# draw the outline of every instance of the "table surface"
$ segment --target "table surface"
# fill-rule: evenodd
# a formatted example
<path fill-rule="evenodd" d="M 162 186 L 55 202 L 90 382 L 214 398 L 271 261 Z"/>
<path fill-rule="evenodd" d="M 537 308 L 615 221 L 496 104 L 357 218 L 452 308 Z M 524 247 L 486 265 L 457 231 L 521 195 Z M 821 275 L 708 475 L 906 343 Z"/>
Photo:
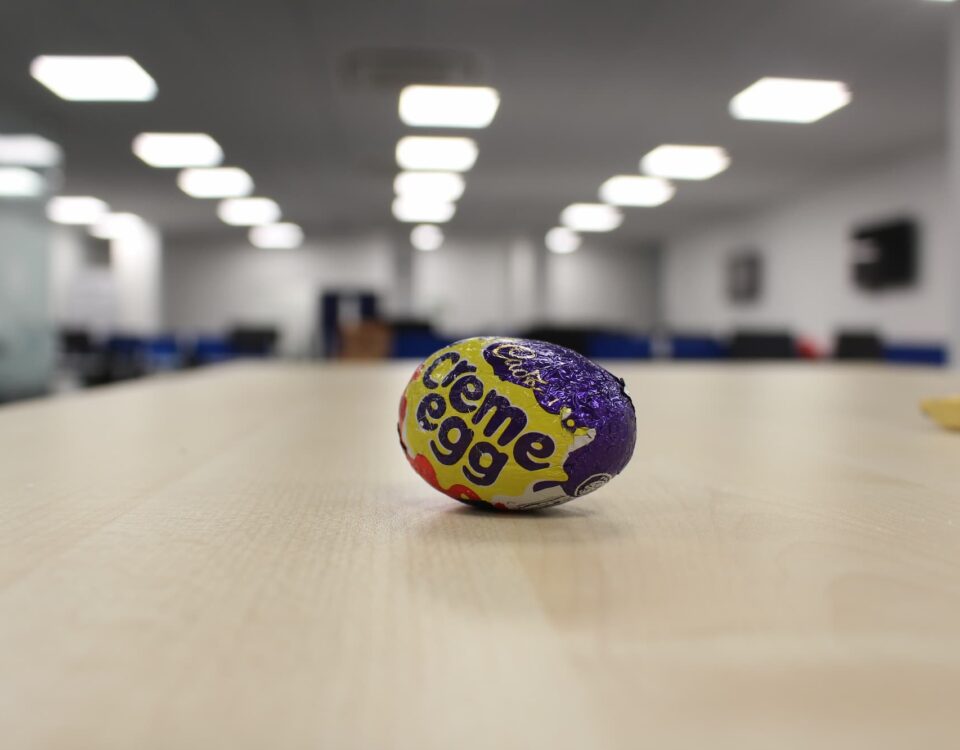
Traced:
<path fill-rule="evenodd" d="M 918 414 L 921 397 L 958 390 L 960 379 L 941 373 L 861 367 L 619 365 L 637 406 L 639 435 L 634 459 L 623 475 L 592 496 L 536 515 L 489 514 L 462 507 L 431 489 L 405 464 L 394 425 L 398 397 L 413 366 L 401 364 L 360 366 L 236 365 L 0 409 L 0 744 L 4 748 L 162 749 L 271 748 L 373 749 L 610 748 L 959 747 L 960 728 L 960 435 L 939 431 Z"/>

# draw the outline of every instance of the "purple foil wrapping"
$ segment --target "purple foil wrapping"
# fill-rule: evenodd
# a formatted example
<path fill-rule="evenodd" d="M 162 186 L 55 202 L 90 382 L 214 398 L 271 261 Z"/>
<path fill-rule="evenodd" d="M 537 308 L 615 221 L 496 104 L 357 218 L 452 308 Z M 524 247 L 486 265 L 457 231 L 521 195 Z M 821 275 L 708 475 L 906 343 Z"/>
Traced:
<path fill-rule="evenodd" d="M 589 444 L 571 453 L 563 465 L 569 479 L 561 486 L 569 497 L 579 497 L 597 489 L 623 470 L 632 456 L 636 439 L 636 420 L 634 406 L 625 389 L 625 382 L 585 357 L 569 349 L 547 342 L 517 339 L 499 339 L 484 348 L 484 357 L 501 380 L 521 385 L 532 386 L 538 401 L 544 410 L 557 415 L 564 413 L 565 417 L 559 424 L 559 428 L 572 430 L 582 426 L 596 431 L 596 437 Z M 530 380 L 530 373 L 537 373 L 541 383 Z M 523 367 L 510 366 L 520 360 Z"/>

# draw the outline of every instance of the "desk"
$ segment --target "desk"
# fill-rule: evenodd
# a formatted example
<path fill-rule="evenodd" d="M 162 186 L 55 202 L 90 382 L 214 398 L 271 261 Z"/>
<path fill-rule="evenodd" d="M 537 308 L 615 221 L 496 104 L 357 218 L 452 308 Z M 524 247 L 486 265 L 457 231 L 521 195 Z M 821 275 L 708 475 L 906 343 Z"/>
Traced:
<path fill-rule="evenodd" d="M 0 745 L 6 750 L 29 748 L 137 749 L 501 750 L 623 748 L 960 747 L 960 435 L 939 431 L 917 413 L 920 397 L 955 390 L 959 381 L 945 374 L 861 367 L 620 365 L 638 409 L 639 435 L 634 460 L 622 476 L 590 497 L 535 516 L 488 514 L 461 507 L 433 491 L 405 464 L 393 420 L 410 365 L 321 366 L 233 365 L 0 409 Z"/>

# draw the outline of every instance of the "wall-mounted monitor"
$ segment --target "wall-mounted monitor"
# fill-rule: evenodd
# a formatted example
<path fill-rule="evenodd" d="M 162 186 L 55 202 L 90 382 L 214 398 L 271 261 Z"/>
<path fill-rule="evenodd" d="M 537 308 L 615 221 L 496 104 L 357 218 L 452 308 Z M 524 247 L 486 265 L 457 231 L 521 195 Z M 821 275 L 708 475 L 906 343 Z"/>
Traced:
<path fill-rule="evenodd" d="M 734 304 L 747 304 L 758 301 L 762 295 L 763 277 L 763 262 L 760 253 L 754 250 L 741 250 L 730 256 L 727 266 L 727 297 Z"/>
<path fill-rule="evenodd" d="M 897 219 L 854 228 L 852 235 L 852 250 L 851 271 L 854 282 L 859 288 L 873 292 L 911 286 L 916 283 L 919 261 L 919 231 L 915 221 L 908 219 Z"/>

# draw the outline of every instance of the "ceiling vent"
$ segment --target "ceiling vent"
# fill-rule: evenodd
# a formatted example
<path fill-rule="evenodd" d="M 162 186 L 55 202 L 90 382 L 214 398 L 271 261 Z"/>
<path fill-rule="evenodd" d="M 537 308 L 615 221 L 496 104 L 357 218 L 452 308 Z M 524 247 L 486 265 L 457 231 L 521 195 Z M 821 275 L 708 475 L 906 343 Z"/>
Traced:
<path fill-rule="evenodd" d="M 413 83 L 440 84 L 455 84 L 472 83 L 479 80 L 479 66 L 476 57 L 470 53 L 445 50 L 429 50 L 394 48 L 355 49 L 343 54 L 339 68 L 341 81 L 349 88 L 364 89 L 398 89 Z"/>

